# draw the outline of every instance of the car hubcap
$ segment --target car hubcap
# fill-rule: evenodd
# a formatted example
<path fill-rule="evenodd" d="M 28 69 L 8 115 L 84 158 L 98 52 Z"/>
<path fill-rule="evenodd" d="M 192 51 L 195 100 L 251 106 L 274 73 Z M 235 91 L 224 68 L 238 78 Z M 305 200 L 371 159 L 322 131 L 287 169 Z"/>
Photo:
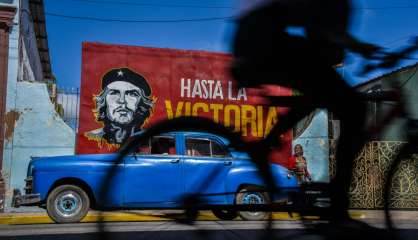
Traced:
<path fill-rule="evenodd" d="M 72 216 L 76 214 L 80 211 L 81 207 L 81 200 L 78 194 L 77 194 L 73 192 L 68 192 L 68 191 L 60 194 L 57 198 L 55 202 L 55 205 L 58 213 L 63 216 L 66 217 Z"/>
<path fill-rule="evenodd" d="M 263 195 L 262 197 L 260 193 L 246 193 L 243 198 L 243 203 L 246 204 L 263 204 L 264 202 Z"/>
<path fill-rule="evenodd" d="M 243 204 L 263 204 L 265 203 L 264 198 L 261 193 L 255 192 L 248 192 L 250 193 L 245 193 L 243 197 Z M 251 211 L 253 212 L 246 212 L 251 215 L 256 216 L 264 213 L 262 212 L 257 212 Z"/>

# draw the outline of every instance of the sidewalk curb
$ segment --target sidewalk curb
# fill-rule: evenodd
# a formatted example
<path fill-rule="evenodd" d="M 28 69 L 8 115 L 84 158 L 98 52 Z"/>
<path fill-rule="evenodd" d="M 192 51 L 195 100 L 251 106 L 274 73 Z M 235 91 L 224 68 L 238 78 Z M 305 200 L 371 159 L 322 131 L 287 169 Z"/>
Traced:
<path fill-rule="evenodd" d="M 90 213 L 80 222 L 90 223 L 102 221 L 105 222 L 122 222 L 145 221 L 172 221 L 173 219 L 168 218 L 161 214 L 147 214 L 131 212 L 105 212 L 101 214 L 99 212 L 95 213 Z M 10 214 L 0 214 L 0 224 L 18 225 L 19 224 L 41 224 L 54 223 L 47 214 L 39 214 L 29 213 L 25 214 L 20 213 L 16 214 L 12 213 Z M 300 220 L 299 214 L 292 214 L 292 216 L 285 212 L 278 212 L 273 214 L 273 220 L 280 220 L 293 221 Z M 197 219 L 199 221 L 209 221 L 220 220 L 209 212 L 200 213 Z M 358 212 L 350 212 L 350 216 L 356 219 L 367 218 L 364 213 Z M 315 216 L 312 216 L 311 219 L 319 219 Z M 236 219 L 239 221 L 239 218 Z"/>

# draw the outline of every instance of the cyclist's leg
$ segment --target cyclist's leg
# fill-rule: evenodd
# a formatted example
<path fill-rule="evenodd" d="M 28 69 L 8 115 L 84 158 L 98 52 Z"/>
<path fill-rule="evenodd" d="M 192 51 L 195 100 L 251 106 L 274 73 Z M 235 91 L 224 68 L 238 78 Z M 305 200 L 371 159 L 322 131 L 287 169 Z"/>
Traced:
<path fill-rule="evenodd" d="M 346 219 L 348 216 L 347 211 L 349 202 L 349 198 L 348 194 L 351 181 L 352 172 L 354 159 L 365 143 L 363 130 L 365 119 L 365 104 L 359 100 L 355 91 L 349 86 L 345 82 L 334 69 L 321 66 L 317 64 L 314 64 L 305 68 L 301 73 L 293 72 L 293 77 L 301 79 L 311 79 L 301 84 L 295 83 L 301 91 L 323 107 L 335 113 L 339 118 L 341 123 L 340 134 L 337 151 L 337 173 L 335 178 L 332 182 L 331 192 L 332 204 L 332 208 L 331 212 L 334 219 Z M 277 145 L 278 141 L 278 136 L 292 127 L 298 121 L 308 114 L 313 109 L 301 106 L 296 106 L 285 115 L 280 116 L 278 124 L 273 129 L 265 141 L 272 145 Z M 318 81 L 311 81 L 315 79 Z"/>
<path fill-rule="evenodd" d="M 335 220 L 348 218 L 347 210 L 349 206 L 349 190 L 351 182 L 354 161 L 356 157 L 365 143 L 364 127 L 366 116 L 366 112 L 365 103 L 360 100 L 357 93 L 349 86 L 337 75 L 333 78 L 329 75 L 325 75 L 334 82 L 327 82 L 333 91 L 326 96 L 330 99 L 322 99 L 329 102 L 328 109 L 337 115 L 340 121 L 340 134 L 337 147 L 336 157 L 337 161 L 336 164 L 337 170 L 336 175 L 331 184 L 332 209 L 331 210 L 332 216 Z M 325 95 L 317 95 L 321 97 Z M 333 75 L 338 73 L 331 73 Z"/>
<path fill-rule="evenodd" d="M 343 219 L 348 217 L 347 210 L 349 206 L 349 198 L 348 194 L 351 181 L 354 159 L 365 144 L 364 127 L 366 116 L 366 110 L 365 103 L 361 101 L 357 92 L 345 82 L 333 67 L 328 66 L 319 58 L 315 60 L 316 52 L 313 45 L 306 48 L 311 55 L 308 55 L 303 62 L 303 70 L 296 71 L 294 67 L 292 72 L 295 79 L 302 79 L 305 81 L 295 81 L 294 84 L 304 94 L 310 97 L 316 103 L 336 114 L 340 121 L 340 135 L 338 143 L 336 156 L 337 162 L 337 170 L 336 175 L 331 184 L 331 195 L 332 205 L 331 214 L 334 219 Z"/>
<path fill-rule="evenodd" d="M 352 178 L 352 173 L 355 159 L 361 150 L 365 143 L 364 131 L 363 133 L 362 129 L 364 126 L 364 109 L 361 109 L 361 105 L 355 108 L 359 111 L 355 113 L 354 117 L 346 115 L 340 115 L 340 136 L 338 142 L 336 157 L 337 161 L 336 165 L 337 169 L 336 175 L 334 180 L 332 188 L 342 190 L 340 191 L 346 195 L 343 196 L 335 191 L 333 191 L 333 209 L 348 209 L 349 205 L 349 190 Z M 346 213 L 335 211 L 335 219 L 347 217 Z M 352 105 L 347 107 L 353 107 Z"/>
<path fill-rule="evenodd" d="M 236 67 L 232 72 L 233 76 L 244 86 L 258 86 L 262 84 L 275 84 L 293 88 L 298 90 L 337 114 L 341 121 L 341 131 L 337 154 L 337 172 L 332 191 L 333 207 L 336 218 L 347 217 L 348 193 L 351 177 L 351 172 L 355 155 L 359 152 L 364 143 L 362 130 L 365 117 L 365 111 L 364 104 L 357 100 L 357 95 L 329 65 L 327 59 L 322 59 L 319 47 L 305 39 L 290 36 L 278 30 L 267 36 L 277 41 L 267 45 L 270 52 L 262 51 L 263 54 L 249 51 L 249 46 L 243 47 L 236 55 L 241 58 Z M 265 142 L 272 145 L 276 145 L 278 135 L 291 128 L 296 122 L 304 117 L 310 110 L 296 105 L 288 114 L 280 117 L 278 125 L 274 127 Z M 254 51 L 259 49 L 253 46 Z"/>

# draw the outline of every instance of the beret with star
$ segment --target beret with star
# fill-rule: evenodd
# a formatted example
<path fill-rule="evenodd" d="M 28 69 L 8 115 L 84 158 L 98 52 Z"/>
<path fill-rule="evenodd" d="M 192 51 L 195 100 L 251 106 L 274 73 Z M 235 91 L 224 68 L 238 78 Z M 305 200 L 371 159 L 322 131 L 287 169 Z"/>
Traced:
<path fill-rule="evenodd" d="M 102 81 L 102 89 L 103 89 L 108 85 L 113 82 L 119 81 L 123 81 L 128 82 L 140 88 L 144 91 L 145 96 L 150 96 L 151 94 L 151 89 L 145 78 L 141 75 L 135 72 L 128 68 L 117 68 L 109 71 L 103 76 Z"/>

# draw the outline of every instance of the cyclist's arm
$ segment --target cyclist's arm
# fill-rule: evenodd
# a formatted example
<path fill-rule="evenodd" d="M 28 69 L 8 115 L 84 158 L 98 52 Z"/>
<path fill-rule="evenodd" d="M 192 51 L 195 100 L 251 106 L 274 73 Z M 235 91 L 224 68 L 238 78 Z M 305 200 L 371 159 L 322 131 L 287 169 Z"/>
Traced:
<path fill-rule="evenodd" d="M 364 57 L 368 58 L 373 56 L 373 54 L 374 54 L 381 49 L 379 46 L 361 41 L 357 39 L 350 34 L 348 33 L 343 33 L 345 34 L 337 35 L 333 36 L 334 42 L 335 40 L 337 44 L 341 45 L 349 50 L 360 54 Z"/>

